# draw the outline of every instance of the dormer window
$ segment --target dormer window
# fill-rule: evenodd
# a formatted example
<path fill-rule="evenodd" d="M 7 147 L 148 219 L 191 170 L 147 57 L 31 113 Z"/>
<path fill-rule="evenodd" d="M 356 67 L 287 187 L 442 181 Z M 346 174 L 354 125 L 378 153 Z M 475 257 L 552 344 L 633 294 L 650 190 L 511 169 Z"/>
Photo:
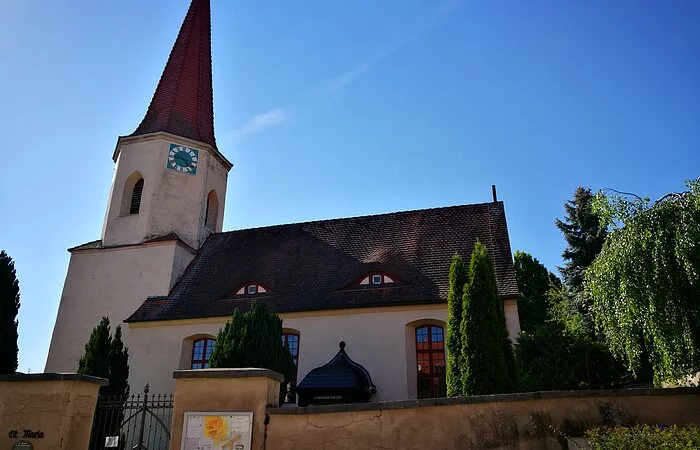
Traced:
<path fill-rule="evenodd" d="M 254 295 L 266 293 L 267 291 L 263 286 L 254 283 L 250 283 L 245 285 L 241 287 L 236 291 L 235 295 Z"/>
<path fill-rule="evenodd" d="M 377 273 L 373 273 L 375 274 L 370 274 L 362 278 L 359 284 L 362 285 L 369 285 L 378 286 L 386 284 L 394 283 L 395 281 L 393 278 L 385 274 Z"/>

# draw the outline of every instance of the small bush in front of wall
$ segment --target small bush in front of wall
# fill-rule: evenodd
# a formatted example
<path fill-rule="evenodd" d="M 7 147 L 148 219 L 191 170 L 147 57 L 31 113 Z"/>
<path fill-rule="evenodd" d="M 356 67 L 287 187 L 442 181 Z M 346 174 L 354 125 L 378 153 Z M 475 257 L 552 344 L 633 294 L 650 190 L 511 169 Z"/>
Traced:
<path fill-rule="evenodd" d="M 596 428 L 590 430 L 586 433 L 590 440 L 589 444 L 591 449 L 598 450 L 609 450 L 632 449 L 638 450 L 675 449 L 700 449 L 700 427 L 695 425 L 675 426 L 666 427 L 662 426 L 639 425 L 631 428 L 622 427 L 610 428 Z"/>

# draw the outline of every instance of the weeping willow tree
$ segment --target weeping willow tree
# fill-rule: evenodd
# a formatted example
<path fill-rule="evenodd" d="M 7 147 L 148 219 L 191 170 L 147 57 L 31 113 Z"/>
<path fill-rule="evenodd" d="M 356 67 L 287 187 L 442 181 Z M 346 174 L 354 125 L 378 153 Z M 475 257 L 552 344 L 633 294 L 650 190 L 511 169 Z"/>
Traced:
<path fill-rule="evenodd" d="M 613 230 L 607 238 L 601 252 L 585 274 L 586 289 L 593 300 L 594 320 L 597 328 L 606 338 L 612 352 L 625 361 L 630 370 L 637 371 L 646 353 L 653 367 L 655 384 L 681 380 L 700 370 L 700 179 L 687 183 L 687 192 L 669 194 L 654 202 L 630 194 L 606 196 L 602 191 L 596 195 L 595 207 L 602 218 Z"/>

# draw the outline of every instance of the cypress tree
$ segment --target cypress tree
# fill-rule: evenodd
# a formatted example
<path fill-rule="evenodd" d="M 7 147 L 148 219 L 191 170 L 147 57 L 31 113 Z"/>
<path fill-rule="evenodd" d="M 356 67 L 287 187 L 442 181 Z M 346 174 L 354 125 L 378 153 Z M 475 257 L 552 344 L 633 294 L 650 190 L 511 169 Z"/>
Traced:
<path fill-rule="evenodd" d="M 0 374 L 14 374 L 18 366 L 18 321 L 16 318 L 19 311 L 20 303 L 19 284 L 17 279 L 13 259 L 9 257 L 5 251 L 0 251 Z"/>
<path fill-rule="evenodd" d="M 282 320 L 275 314 L 269 311 L 264 303 L 254 301 L 250 310 L 243 312 L 236 308 L 231 318 L 218 333 L 214 349 L 209 360 L 210 368 L 234 368 L 253 367 L 270 369 L 279 372 L 285 377 L 285 382 L 281 386 L 280 398 L 283 399 L 286 392 L 286 383 L 289 382 L 292 371 L 290 364 L 292 359 L 284 353 L 289 353 L 282 343 Z"/>
<path fill-rule="evenodd" d="M 462 381 L 461 368 L 463 367 L 462 358 L 462 336 L 460 331 L 462 320 L 463 298 L 464 287 L 467 281 L 467 270 L 460 255 L 455 253 L 452 258 L 449 276 L 449 289 L 447 298 L 448 306 L 448 318 L 446 342 L 448 359 L 446 376 L 447 394 L 450 397 L 458 396 L 462 394 Z"/>
<path fill-rule="evenodd" d="M 110 335 L 110 322 L 107 317 L 103 317 L 99 324 L 94 328 L 88 341 L 85 346 L 85 352 L 79 362 L 78 374 L 82 374 L 109 379 L 109 385 L 100 389 L 100 395 L 113 395 L 125 399 L 129 392 L 128 379 L 129 374 L 128 355 L 128 349 L 124 347 L 122 340 L 121 326 L 116 327 L 114 338 Z"/>
<path fill-rule="evenodd" d="M 469 267 L 468 280 L 463 293 L 463 318 L 461 326 L 463 362 L 462 373 L 463 395 L 492 394 L 506 392 L 512 388 L 505 355 L 504 334 L 505 320 L 499 317 L 502 313 L 492 263 L 485 246 L 477 240 L 472 254 Z"/>
<path fill-rule="evenodd" d="M 123 344 L 121 326 L 117 326 L 112 341 L 110 349 L 110 384 L 108 387 L 108 394 L 116 396 L 120 398 L 126 398 L 129 393 L 129 387 L 128 380 L 129 376 L 128 353 L 128 349 Z"/>

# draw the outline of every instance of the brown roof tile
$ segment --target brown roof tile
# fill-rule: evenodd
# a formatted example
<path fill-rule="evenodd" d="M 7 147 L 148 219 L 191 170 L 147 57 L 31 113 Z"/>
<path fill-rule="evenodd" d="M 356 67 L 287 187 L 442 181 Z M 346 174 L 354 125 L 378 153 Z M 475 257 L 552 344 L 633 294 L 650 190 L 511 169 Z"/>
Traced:
<path fill-rule="evenodd" d="M 132 136 L 162 131 L 206 143 L 216 148 L 213 120 L 213 99 L 212 82 L 210 0 L 193 0 L 174 45 L 145 117 Z"/>
<path fill-rule="evenodd" d="M 274 312 L 287 312 L 415 304 L 443 303 L 446 299 L 449 267 L 452 255 L 456 252 L 468 260 L 477 238 L 485 243 L 493 260 L 500 295 L 507 298 L 516 297 L 517 290 L 503 203 L 495 202 L 283 225 L 234 231 L 214 234 L 209 237 L 163 303 L 159 302 L 155 308 L 149 299 L 129 318 L 128 322 L 226 316 L 236 307 L 247 308 L 254 298 L 264 301 Z M 380 287 L 348 286 L 364 274 L 379 271 L 394 275 L 400 282 Z M 267 293 L 254 296 L 231 296 L 232 292 L 248 282 L 258 282 L 270 289 Z"/>

